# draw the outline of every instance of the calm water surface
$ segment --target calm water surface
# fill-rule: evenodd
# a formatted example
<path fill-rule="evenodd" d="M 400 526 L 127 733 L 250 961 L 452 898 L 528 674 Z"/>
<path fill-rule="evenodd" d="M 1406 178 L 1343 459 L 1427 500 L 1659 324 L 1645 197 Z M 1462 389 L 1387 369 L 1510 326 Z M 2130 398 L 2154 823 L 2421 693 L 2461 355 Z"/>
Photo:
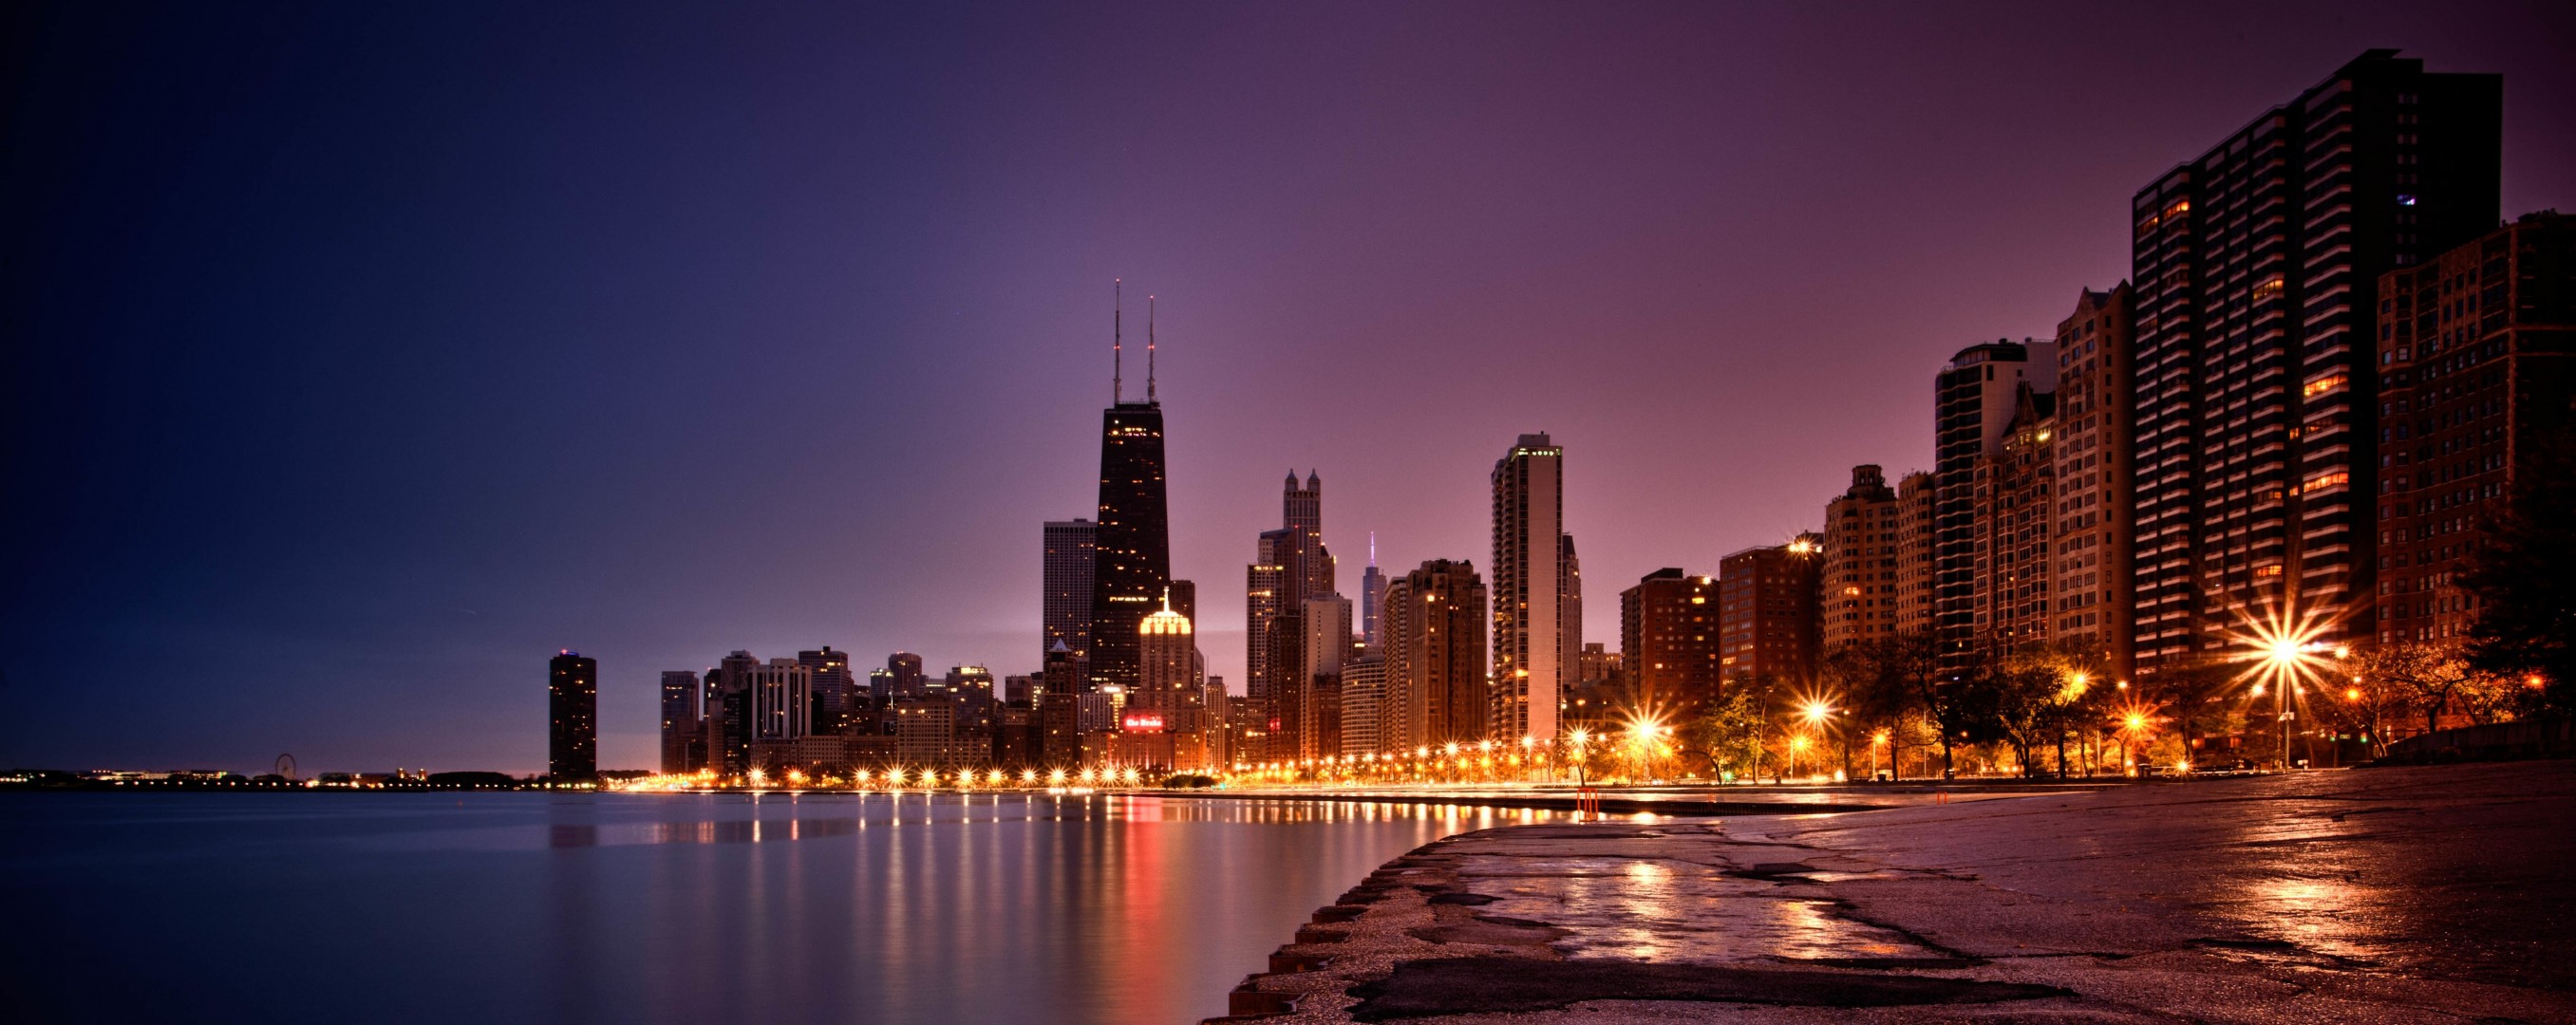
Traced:
<path fill-rule="evenodd" d="M 430 794 L 0 794 L 1 1018 L 15 1021 L 770 1022 L 1184 1023 L 1225 1012 L 1224 994 L 1319 907 L 1391 857 L 1445 834 L 1543 817 L 1540 813 L 1382 804 L 1050 795 L 588 795 Z"/>

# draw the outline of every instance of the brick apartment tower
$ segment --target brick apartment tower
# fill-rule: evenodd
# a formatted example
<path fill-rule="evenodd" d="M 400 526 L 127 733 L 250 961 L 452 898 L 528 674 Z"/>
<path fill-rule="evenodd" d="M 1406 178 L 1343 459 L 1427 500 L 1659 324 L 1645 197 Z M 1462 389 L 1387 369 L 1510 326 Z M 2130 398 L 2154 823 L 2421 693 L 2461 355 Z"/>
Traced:
<path fill-rule="evenodd" d="M 2073 313 L 2057 327 L 2058 361 L 2052 635 L 2063 643 L 2100 656 L 2118 679 L 2132 673 L 2130 579 L 2131 570 L 2132 428 L 2133 290 L 2125 281 L 2107 292 L 2081 290 Z"/>
<path fill-rule="evenodd" d="M 2391 272 L 2381 279 L 2377 343 L 2383 432 L 2376 638 L 2383 642 L 2415 640 L 2456 644 L 2476 614 L 2475 600 L 2452 583 L 2482 524 L 2509 494 L 2537 444 L 2576 421 L 2576 217 L 2546 211 L 2526 217 L 2425 263 Z"/>
<path fill-rule="evenodd" d="M 1854 466 L 1851 487 L 1827 504 L 1824 532 L 1824 562 L 1820 610 L 1822 650 L 1830 653 L 1850 643 L 1883 639 L 1898 631 L 1898 587 L 1899 502 L 1897 491 L 1887 485 L 1879 465 Z"/>

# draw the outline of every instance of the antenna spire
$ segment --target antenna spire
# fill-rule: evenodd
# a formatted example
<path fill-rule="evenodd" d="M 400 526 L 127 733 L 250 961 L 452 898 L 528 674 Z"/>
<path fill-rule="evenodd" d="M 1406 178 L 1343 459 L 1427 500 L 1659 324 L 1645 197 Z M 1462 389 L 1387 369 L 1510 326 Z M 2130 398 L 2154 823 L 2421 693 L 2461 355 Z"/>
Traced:
<path fill-rule="evenodd" d="M 1377 561 L 1375 538 L 1374 531 L 1370 531 L 1368 535 L 1369 559 L 1369 567 L 1376 567 Z"/>
<path fill-rule="evenodd" d="M 1123 279 L 1113 278 L 1113 406 L 1120 403 L 1123 384 L 1122 380 L 1123 288 Z"/>
<path fill-rule="evenodd" d="M 1149 306 L 1148 383 L 1147 400 L 1150 405 L 1156 403 L 1155 374 L 1154 370 L 1156 345 L 1155 336 L 1155 297 L 1149 294 Z"/>

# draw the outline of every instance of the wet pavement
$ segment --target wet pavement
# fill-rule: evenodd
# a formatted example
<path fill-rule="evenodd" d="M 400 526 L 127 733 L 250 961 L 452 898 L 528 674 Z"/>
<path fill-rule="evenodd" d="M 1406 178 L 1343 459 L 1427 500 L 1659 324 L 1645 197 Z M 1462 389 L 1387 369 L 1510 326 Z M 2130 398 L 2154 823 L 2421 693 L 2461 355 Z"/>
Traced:
<path fill-rule="evenodd" d="M 1861 812 L 1705 819 L 1641 816 L 1594 825 L 1517 826 L 1449 837 L 1391 862 L 1325 910 L 1236 995 L 1236 1014 L 1280 1012 L 1271 1022 L 1961 1021 L 2576 1022 L 2576 761 L 2346 771 L 2156 784 Z"/>

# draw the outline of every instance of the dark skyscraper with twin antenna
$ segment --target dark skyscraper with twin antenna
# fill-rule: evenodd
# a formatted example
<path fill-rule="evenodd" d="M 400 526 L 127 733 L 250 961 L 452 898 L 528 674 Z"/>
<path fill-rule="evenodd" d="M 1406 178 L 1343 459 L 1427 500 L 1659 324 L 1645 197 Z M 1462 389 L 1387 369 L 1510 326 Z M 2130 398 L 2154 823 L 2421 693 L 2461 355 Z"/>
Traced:
<path fill-rule="evenodd" d="M 1154 344 L 1149 296 L 1148 383 L 1144 402 L 1126 402 L 1118 363 L 1123 357 L 1117 313 L 1113 313 L 1113 404 L 1104 411 L 1095 543 L 1089 689 L 1112 685 L 1133 689 L 1140 681 L 1139 627 L 1145 616 L 1156 610 L 1170 580 L 1163 416 L 1156 398 L 1153 372 Z"/>

